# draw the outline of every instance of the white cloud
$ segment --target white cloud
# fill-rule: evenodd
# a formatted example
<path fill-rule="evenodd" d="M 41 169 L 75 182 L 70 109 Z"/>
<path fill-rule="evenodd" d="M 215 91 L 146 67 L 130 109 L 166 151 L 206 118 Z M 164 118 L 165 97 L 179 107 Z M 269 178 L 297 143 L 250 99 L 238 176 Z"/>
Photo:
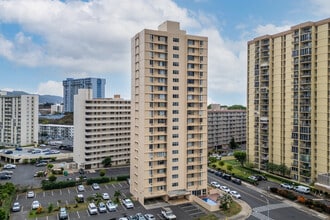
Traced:
<path fill-rule="evenodd" d="M 330 11 L 330 7 L 329 0 L 310 0 L 310 2 L 306 4 L 309 5 L 312 13 L 317 16 L 320 17 L 329 17 Z"/>
<path fill-rule="evenodd" d="M 50 81 L 46 81 L 48 82 L 43 82 L 39 84 L 37 94 L 42 95 L 50 95 L 63 96 L 63 89 L 62 82 Z"/>
<path fill-rule="evenodd" d="M 269 24 L 265 25 L 260 25 L 255 28 L 254 31 L 255 32 L 257 36 L 270 35 L 277 33 L 279 33 L 285 31 L 290 30 L 291 26 L 289 25 L 280 26 L 276 26 L 273 24 Z"/>

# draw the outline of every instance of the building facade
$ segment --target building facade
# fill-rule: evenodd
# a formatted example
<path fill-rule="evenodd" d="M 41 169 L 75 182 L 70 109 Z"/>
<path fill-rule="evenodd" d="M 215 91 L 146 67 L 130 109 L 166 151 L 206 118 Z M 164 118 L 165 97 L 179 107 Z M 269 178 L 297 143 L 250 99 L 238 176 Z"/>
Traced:
<path fill-rule="evenodd" d="M 244 147 L 246 143 L 246 110 L 231 110 L 227 109 L 215 104 L 211 104 L 208 110 L 208 150 L 225 151 L 230 150 L 229 145 L 232 139 L 240 146 Z"/>
<path fill-rule="evenodd" d="M 0 96 L 0 145 L 9 146 L 21 146 L 32 145 L 38 142 L 38 109 L 39 95 L 22 95 L 18 96 L 6 95 L 6 93 L 2 93 Z"/>
<path fill-rule="evenodd" d="M 100 168 L 103 167 L 102 162 L 106 157 L 111 157 L 111 166 L 121 165 L 125 165 L 129 163 L 130 155 L 130 118 L 131 112 L 130 101 L 122 99 L 118 94 L 113 98 L 94 99 L 91 89 L 80 89 L 75 97 L 75 108 L 80 110 L 75 112 L 74 117 L 74 123 L 73 160 L 77 163 L 79 168 L 90 169 Z"/>
<path fill-rule="evenodd" d="M 70 139 L 72 140 L 74 136 L 74 126 L 72 125 L 68 125 L 50 124 L 39 124 L 39 134 L 40 138 L 41 136 L 53 139 Z"/>
<path fill-rule="evenodd" d="M 201 195 L 206 193 L 207 185 L 207 81 L 208 41 L 207 37 L 187 35 L 185 31 L 181 30 L 178 22 L 166 21 L 158 27 L 158 31 L 145 29 L 135 35 L 131 41 L 132 80 L 131 84 L 132 100 L 131 159 L 130 176 L 131 180 L 130 187 L 131 194 L 142 203 L 151 198 L 162 198 L 167 201 L 179 198 L 189 199 L 191 194 Z"/>
<path fill-rule="evenodd" d="M 79 79 L 67 78 L 67 79 L 63 81 L 63 92 L 64 112 L 73 112 L 74 110 L 74 95 L 78 94 L 78 90 L 81 89 L 92 89 L 92 97 L 95 98 L 104 98 L 105 96 L 105 87 L 106 81 L 105 79 L 97 78 L 87 78 Z"/>
<path fill-rule="evenodd" d="M 329 173 L 330 165 L 330 138 L 329 134 L 330 126 L 330 73 L 330 49 L 330 18 L 316 22 L 307 22 L 292 27 L 287 31 L 272 35 L 261 36 L 248 42 L 248 83 L 247 87 L 248 99 L 247 146 L 248 158 L 258 169 L 269 170 L 269 165 L 285 165 L 286 169 L 283 174 L 299 182 L 309 184 L 317 180 L 318 174 Z"/>
<path fill-rule="evenodd" d="M 53 104 L 55 105 L 51 105 L 51 110 L 50 114 L 60 114 L 64 112 L 64 105 L 62 104 Z"/>

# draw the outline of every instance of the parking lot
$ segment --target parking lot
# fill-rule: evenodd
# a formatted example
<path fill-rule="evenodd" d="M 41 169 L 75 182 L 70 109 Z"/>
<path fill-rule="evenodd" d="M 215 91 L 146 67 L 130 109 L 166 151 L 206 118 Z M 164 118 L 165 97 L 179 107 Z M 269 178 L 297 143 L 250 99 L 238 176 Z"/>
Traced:
<path fill-rule="evenodd" d="M 96 215 L 91 216 L 86 207 L 88 203 L 87 198 L 91 197 L 97 193 L 103 194 L 102 193 L 106 192 L 110 195 L 110 199 L 114 199 L 114 193 L 118 190 L 121 194 L 120 198 L 130 197 L 128 182 L 122 181 L 124 182 L 100 184 L 100 190 L 95 190 L 89 185 L 85 185 L 85 191 L 81 192 L 78 192 L 77 187 L 73 187 L 46 191 L 39 189 L 34 190 L 35 194 L 35 198 L 27 198 L 26 193 L 18 194 L 14 202 L 19 202 L 22 206 L 21 211 L 12 213 L 10 220 L 25 220 L 29 219 L 29 213 L 31 210 L 31 205 L 34 200 L 40 201 L 46 216 L 36 218 L 36 220 L 58 220 L 57 212 L 55 212 L 51 215 L 47 215 L 48 206 L 52 204 L 54 208 L 59 206 L 62 207 L 71 207 L 68 209 L 69 219 L 110 219 L 115 218 L 117 219 L 124 216 L 130 216 L 139 213 L 145 214 L 148 213 L 152 214 L 158 219 L 164 219 L 161 215 L 161 208 L 153 208 L 147 209 L 138 202 L 134 201 L 134 209 L 127 209 L 120 203 L 117 208 L 116 212 L 99 213 Z M 196 204 L 189 203 L 187 204 L 171 206 L 174 213 L 177 217 L 177 219 L 193 219 L 205 214 L 208 213 Z M 30 173 L 21 175 L 27 175 L 31 178 L 32 173 L 38 168 L 28 165 L 21 165 L 21 167 L 16 168 L 13 178 L 19 178 L 20 173 L 26 170 L 25 166 L 27 166 Z M 79 194 L 83 194 L 85 199 L 85 203 L 79 203 L 77 210 L 71 211 L 76 203 L 75 198 Z M 95 175 L 94 173 L 90 175 Z"/>

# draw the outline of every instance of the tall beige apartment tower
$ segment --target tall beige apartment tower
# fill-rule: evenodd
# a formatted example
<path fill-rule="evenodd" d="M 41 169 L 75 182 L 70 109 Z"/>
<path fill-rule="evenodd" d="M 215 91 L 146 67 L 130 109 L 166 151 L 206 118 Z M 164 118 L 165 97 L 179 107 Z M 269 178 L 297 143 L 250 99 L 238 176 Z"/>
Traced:
<path fill-rule="evenodd" d="M 261 36 L 248 42 L 248 89 L 247 93 L 248 105 L 247 140 L 248 159 L 259 169 L 287 176 L 298 182 L 309 184 L 318 180 L 318 175 L 328 173 L 330 169 L 330 74 L 330 18 L 316 22 L 308 22 L 293 26 L 290 30 L 273 35 Z M 275 171 L 274 167 L 282 166 L 282 171 Z"/>
<path fill-rule="evenodd" d="M 201 195 L 206 194 L 207 184 L 207 81 L 208 41 L 207 37 L 187 35 L 185 31 L 181 30 L 178 22 L 166 21 L 158 27 L 158 31 L 145 29 L 133 37 L 131 43 L 132 80 L 131 85 L 132 96 L 131 135 L 131 145 L 130 190 L 133 196 L 142 203 L 151 198 L 162 198 L 166 201 L 178 199 L 190 199 L 190 195 Z"/>

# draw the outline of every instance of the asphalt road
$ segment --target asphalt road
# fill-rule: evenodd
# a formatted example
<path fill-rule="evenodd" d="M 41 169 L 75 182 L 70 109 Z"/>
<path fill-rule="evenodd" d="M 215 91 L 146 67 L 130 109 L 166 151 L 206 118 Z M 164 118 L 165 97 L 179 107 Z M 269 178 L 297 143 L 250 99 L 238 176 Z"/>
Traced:
<path fill-rule="evenodd" d="M 302 209 L 294 203 L 290 202 L 287 200 L 269 193 L 265 193 L 264 189 L 268 189 L 268 186 L 274 184 L 267 181 L 263 181 L 256 187 L 246 183 L 241 184 L 243 185 L 238 185 L 215 175 L 211 173 L 208 173 L 208 178 L 209 182 L 213 181 L 217 181 L 221 185 L 225 185 L 232 190 L 236 190 L 240 193 L 242 197 L 241 199 L 246 202 L 250 205 L 252 209 L 252 213 L 248 220 L 263 220 L 270 219 L 301 219 L 307 220 L 324 219 L 318 216 L 316 212 L 312 212 L 311 210 L 306 208 Z"/>

